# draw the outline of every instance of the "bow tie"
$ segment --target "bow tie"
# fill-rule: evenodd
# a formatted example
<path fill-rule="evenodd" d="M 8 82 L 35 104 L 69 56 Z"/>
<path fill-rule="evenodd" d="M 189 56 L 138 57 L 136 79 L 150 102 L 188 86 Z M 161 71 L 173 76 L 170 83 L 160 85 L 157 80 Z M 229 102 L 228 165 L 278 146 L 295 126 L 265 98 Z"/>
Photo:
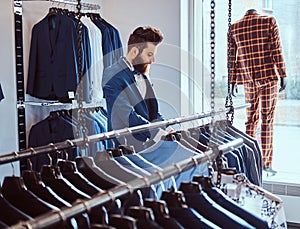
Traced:
<path fill-rule="evenodd" d="M 133 71 L 133 75 L 141 75 L 141 73 L 139 71 L 135 70 Z"/>

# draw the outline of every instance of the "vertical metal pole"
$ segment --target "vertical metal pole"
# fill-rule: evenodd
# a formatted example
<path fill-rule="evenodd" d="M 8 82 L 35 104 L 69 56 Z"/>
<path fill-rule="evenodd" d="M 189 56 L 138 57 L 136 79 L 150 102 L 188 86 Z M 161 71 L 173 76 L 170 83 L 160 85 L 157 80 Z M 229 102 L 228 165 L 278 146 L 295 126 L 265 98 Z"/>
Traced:
<path fill-rule="evenodd" d="M 26 141 L 26 128 L 25 109 L 24 100 L 25 100 L 24 77 L 23 49 L 23 40 L 22 7 L 22 1 L 14 0 L 14 11 L 15 33 L 15 46 L 16 80 L 16 85 L 17 105 L 18 137 L 18 146 L 19 150 L 23 150 L 27 148 Z M 20 170 L 27 169 L 27 162 L 22 160 L 20 162 Z"/>

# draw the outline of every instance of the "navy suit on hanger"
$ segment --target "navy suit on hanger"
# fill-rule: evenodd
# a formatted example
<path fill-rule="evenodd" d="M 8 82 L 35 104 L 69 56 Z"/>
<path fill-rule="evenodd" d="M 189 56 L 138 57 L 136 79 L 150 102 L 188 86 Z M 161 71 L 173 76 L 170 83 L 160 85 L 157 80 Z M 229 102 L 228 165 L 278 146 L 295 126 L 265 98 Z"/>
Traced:
<path fill-rule="evenodd" d="M 43 120 L 32 126 L 30 130 L 28 144 L 29 147 L 35 147 L 47 145 L 47 144 L 61 142 L 70 139 L 70 140 L 74 139 L 74 131 L 73 126 L 64 119 L 60 117 L 54 117 L 50 114 L 47 118 Z M 48 155 L 39 155 L 31 159 L 32 165 L 32 169 L 39 172 L 44 164 L 48 165 L 50 162 Z M 71 149 L 64 150 L 68 155 L 68 160 L 74 160 L 79 154 L 78 150 L 75 148 Z M 56 164 L 57 160 L 57 154 L 51 155 L 53 164 Z M 63 158 L 65 155 L 62 154 L 61 157 Z"/>
<path fill-rule="evenodd" d="M 28 76 L 27 89 L 27 93 L 37 98 L 53 100 L 58 100 L 64 102 L 70 102 L 70 93 L 75 95 L 77 86 L 79 84 L 78 71 L 77 43 L 76 24 L 72 18 L 60 13 L 50 13 L 33 27 L 30 50 Z M 87 50 L 83 50 L 83 60 L 88 62 L 88 54 Z M 85 84 L 84 87 L 89 88 Z"/>

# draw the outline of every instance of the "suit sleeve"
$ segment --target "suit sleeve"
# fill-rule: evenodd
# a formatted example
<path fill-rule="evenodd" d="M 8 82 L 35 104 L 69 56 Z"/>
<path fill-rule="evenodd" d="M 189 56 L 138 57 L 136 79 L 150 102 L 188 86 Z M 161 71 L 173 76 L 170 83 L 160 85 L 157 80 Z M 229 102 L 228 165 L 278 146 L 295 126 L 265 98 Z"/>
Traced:
<path fill-rule="evenodd" d="M 276 66 L 279 74 L 281 78 L 286 77 L 286 68 L 283 55 L 281 43 L 278 26 L 277 25 L 276 20 L 272 15 L 270 18 L 270 27 L 271 35 L 270 39 L 271 43 L 272 56 L 274 63 Z"/>
<path fill-rule="evenodd" d="M 27 86 L 27 93 L 31 95 L 35 94 L 34 93 L 34 85 L 36 73 L 37 57 L 37 49 L 38 51 L 37 44 L 37 32 L 35 28 L 36 27 L 33 27 L 32 32 L 31 42 L 30 46 L 29 61 L 28 71 Z"/>

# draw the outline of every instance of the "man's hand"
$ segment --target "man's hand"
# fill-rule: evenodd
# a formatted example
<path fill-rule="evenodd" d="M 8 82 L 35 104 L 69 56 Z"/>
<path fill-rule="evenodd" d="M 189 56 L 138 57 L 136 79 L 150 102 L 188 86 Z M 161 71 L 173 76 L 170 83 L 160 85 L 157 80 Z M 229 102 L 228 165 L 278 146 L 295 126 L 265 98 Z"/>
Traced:
<path fill-rule="evenodd" d="M 234 83 L 232 83 L 231 86 L 231 94 L 232 96 L 236 96 L 235 93 L 238 93 L 237 85 Z"/>
<path fill-rule="evenodd" d="M 280 85 L 279 92 L 280 92 L 284 91 L 286 87 L 286 83 L 284 78 L 280 78 Z"/>

